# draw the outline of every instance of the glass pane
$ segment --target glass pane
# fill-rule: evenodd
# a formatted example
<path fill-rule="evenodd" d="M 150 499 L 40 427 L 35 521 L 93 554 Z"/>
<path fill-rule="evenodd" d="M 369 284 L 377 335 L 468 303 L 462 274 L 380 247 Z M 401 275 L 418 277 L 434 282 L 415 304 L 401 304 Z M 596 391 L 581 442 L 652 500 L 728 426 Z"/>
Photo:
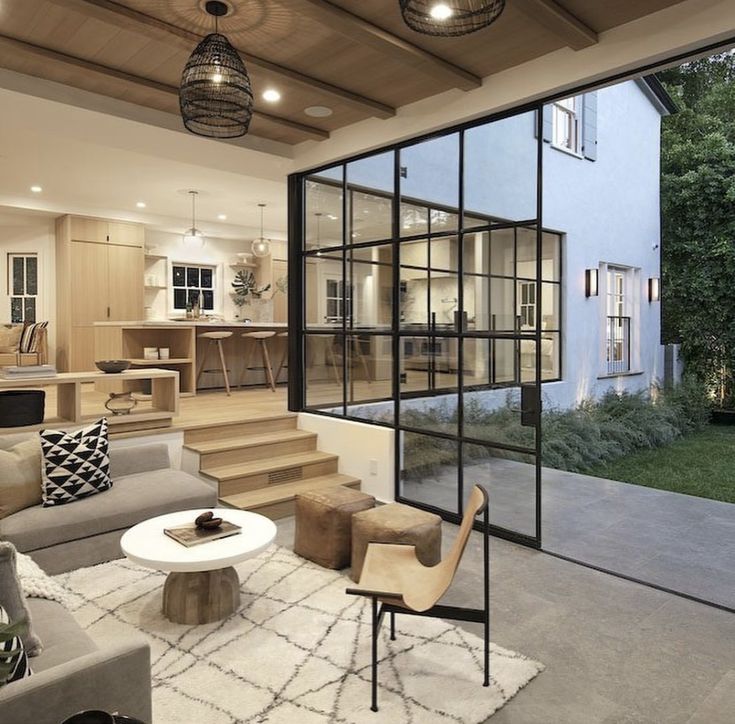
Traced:
<path fill-rule="evenodd" d="M 517 276 L 529 279 L 535 280 L 537 275 L 536 262 L 537 256 L 536 251 L 537 245 L 536 230 L 531 228 L 521 227 L 516 230 L 517 255 L 516 260 Z"/>
<path fill-rule="evenodd" d="M 202 289 L 203 288 L 211 289 L 213 286 L 213 271 L 210 269 L 201 269 L 200 280 Z"/>
<path fill-rule="evenodd" d="M 411 266 L 418 267 L 422 269 L 427 269 L 429 265 L 429 246 L 427 240 L 417 240 L 413 241 L 405 241 L 400 244 L 400 262 L 402 266 Z"/>
<path fill-rule="evenodd" d="M 492 383 L 490 366 L 491 350 L 491 340 L 480 338 L 465 338 L 463 342 L 464 347 L 463 364 L 463 372 L 462 383 L 465 389 L 475 386 L 487 386 Z"/>
<path fill-rule="evenodd" d="M 24 297 L 24 321 L 27 323 L 32 323 L 36 322 L 36 301 L 35 297 Z"/>
<path fill-rule="evenodd" d="M 213 291 L 209 290 L 202 290 L 203 302 L 203 309 L 210 311 L 214 309 L 214 296 Z"/>
<path fill-rule="evenodd" d="M 458 296 L 458 275 L 454 274 L 431 272 L 429 297 L 430 303 L 430 327 L 435 330 L 448 331 L 458 330 L 459 301 Z"/>
<path fill-rule="evenodd" d="M 559 379 L 561 375 L 561 350 L 560 333 L 543 333 L 541 341 L 541 374 L 542 380 L 552 380 Z"/>
<path fill-rule="evenodd" d="M 465 505 L 475 483 L 480 484 L 487 490 L 491 504 L 489 508 L 490 524 L 531 536 L 536 535 L 536 469 L 534 456 L 481 445 L 466 444 L 463 449 L 463 496 Z"/>
<path fill-rule="evenodd" d="M 410 500 L 426 504 L 452 512 L 458 513 L 458 442 L 411 432 L 401 432 L 400 436 L 401 452 L 400 488 L 402 496 Z"/>
<path fill-rule="evenodd" d="M 541 321 L 541 330 L 560 330 L 560 298 L 561 286 L 560 284 L 544 282 L 542 286 L 541 311 L 542 316 Z"/>
<path fill-rule="evenodd" d="M 401 203 L 400 235 L 403 237 L 414 236 L 421 234 L 428 233 L 428 208 L 425 206 L 421 206 L 405 203 Z"/>
<path fill-rule="evenodd" d="M 543 232 L 542 237 L 542 279 L 549 281 L 561 281 L 561 237 L 557 234 L 547 232 Z"/>
<path fill-rule="evenodd" d="M 402 328 L 427 330 L 429 323 L 429 273 L 425 270 L 401 267 L 400 272 L 399 300 L 400 306 L 400 324 Z"/>
<path fill-rule="evenodd" d="M 459 134 L 455 133 L 449 135 L 422 142 L 400 150 L 400 164 L 402 168 L 400 183 L 402 201 L 425 206 L 437 205 L 445 210 L 441 213 L 457 211 L 459 195 Z M 437 227 L 452 230 L 456 229 L 456 215 L 453 219 L 451 214 L 446 214 L 446 218 L 436 219 Z"/>
<path fill-rule="evenodd" d="M 353 327 L 367 329 L 389 329 L 392 323 L 393 289 L 392 247 L 372 247 L 359 250 L 359 254 L 352 254 L 350 270 L 353 298 L 352 310 L 353 314 L 352 323 Z"/>
<path fill-rule="evenodd" d="M 535 112 L 531 111 L 469 129 L 465 132 L 464 177 L 464 197 L 465 209 L 471 216 L 465 219 L 466 228 L 475 225 L 473 215 L 508 221 L 528 220 L 537 218 L 537 181 L 538 141 L 535 131 Z"/>
<path fill-rule="evenodd" d="M 304 344 L 305 372 L 305 388 L 306 406 L 325 409 L 335 414 L 343 415 L 343 389 L 343 356 L 342 352 L 343 342 L 341 335 L 306 335 Z"/>
<path fill-rule="evenodd" d="M 444 238 L 433 238 L 429 243 L 430 265 L 431 269 L 458 271 L 458 248 L 457 237 L 452 236 Z"/>
<path fill-rule="evenodd" d="M 436 209 L 431 209 L 430 214 L 430 231 L 432 234 L 444 231 L 457 231 L 459 224 L 459 218 L 458 214 L 444 210 Z"/>
<path fill-rule="evenodd" d="M 188 289 L 188 301 L 192 306 L 199 302 L 200 302 L 200 289 Z"/>
<path fill-rule="evenodd" d="M 523 383 L 530 383 L 535 381 L 536 377 L 536 342 L 532 340 L 522 340 L 518 343 L 519 355 L 519 365 L 520 381 Z"/>
<path fill-rule="evenodd" d="M 481 390 L 465 390 L 463 397 L 463 420 L 465 437 L 486 442 L 533 449 L 535 445 L 535 428 L 521 425 L 520 388 L 508 389 L 497 388 Z M 465 355 L 471 354 L 472 345 L 465 344 Z"/>
<path fill-rule="evenodd" d="M 16 295 L 21 295 L 25 293 L 24 257 L 16 256 L 12 258 L 12 293 Z"/>
<path fill-rule="evenodd" d="M 38 294 L 38 261 L 36 256 L 26 257 L 26 294 L 34 296 Z"/>
<path fill-rule="evenodd" d="M 172 276 L 173 286 L 185 286 L 186 282 L 186 276 L 185 267 L 181 266 L 172 266 Z"/>
<path fill-rule="evenodd" d="M 463 266 L 465 274 L 490 274 L 490 254 L 489 233 L 474 232 L 472 233 L 467 233 L 463 235 Z"/>
<path fill-rule="evenodd" d="M 174 289 L 174 297 L 173 295 L 175 309 L 186 309 L 186 289 Z"/>
<path fill-rule="evenodd" d="M 491 340 L 490 353 L 491 384 L 495 385 L 508 385 L 517 384 L 519 377 L 519 365 L 518 344 L 517 340 L 499 339 Z M 533 360 L 527 357 L 524 361 L 528 364 L 533 364 Z"/>
<path fill-rule="evenodd" d="M 393 422 L 394 414 L 392 379 L 392 338 L 388 336 L 366 335 L 353 335 L 349 337 L 347 368 L 348 382 L 347 391 L 347 415 L 367 420 L 378 420 L 384 422 Z"/>
<path fill-rule="evenodd" d="M 23 322 L 23 301 L 22 297 L 11 297 L 11 323 L 16 324 Z"/>
<path fill-rule="evenodd" d="M 341 246 L 343 242 L 343 168 L 339 166 L 323 172 L 306 180 L 305 185 L 305 249 L 310 250 L 333 246 Z"/>
<path fill-rule="evenodd" d="M 351 225 L 350 234 L 353 243 L 381 240 L 392 238 L 392 225 L 394 182 L 394 152 L 388 152 L 356 161 L 347 165 L 347 183 L 350 194 L 351 211 L 350 215 Z"/>
<path fill-rule="evenodd" d="M 467 330 L 472 331 L 493 331 L 512 332 L 516 330 L 517 316 L 514 304 L 515 284 L 513 279 L 494 277 L 466 276 L 464 284 L 464 308 L 467 314 Z"/>
<path fill-rule="evenodd" d="M 342 327 L 346 300 L 343 279 L 343 252 L 327 252 L 313 256 L 308 256 L 305 261 L 305 286 L 304 293 L 305 305 L 304 310 L 306 327 L 311 328 Z"/>
<path fill-rule="evenodd" d="M 490 232 L 490 274 L 505 276 L 513 276 L 515 272 L 515 256 L 514 252 L 515 236 L 515 231 L 512 229 L 501 229 Z M 531 277 L 535 279 L 535 272 Z"/>
<path fill-rule="evenodd" d="M 187 286 L 192 287 L 199 287 L 199 268 L 195 267 L 186 267 L 186 280 Z"/>

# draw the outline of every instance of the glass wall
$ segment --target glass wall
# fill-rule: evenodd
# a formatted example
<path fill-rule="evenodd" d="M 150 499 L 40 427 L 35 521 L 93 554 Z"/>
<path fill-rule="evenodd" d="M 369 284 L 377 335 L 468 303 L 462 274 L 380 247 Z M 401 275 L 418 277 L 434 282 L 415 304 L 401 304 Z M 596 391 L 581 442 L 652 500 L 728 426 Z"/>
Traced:
<path fill-rule="evenodd" d="M 538 541 L 539 419 L 528 411 L 540 403 L 539 382 L 561 378 L 561 278 L 562 234 L 540 228 L 539 190 L 541 161 L 535 111 L 454 131 L 300 176 L 299 192 L 301 254 L 291 258 L 303 278 L 302 328 L 303 388 L 299 390 L 301 409 L 396 427 L 396 498 L 458 518 L 474 482 L 484 484 L 494 501 L 492 522 L 499 532 L 531 542 Z"/>

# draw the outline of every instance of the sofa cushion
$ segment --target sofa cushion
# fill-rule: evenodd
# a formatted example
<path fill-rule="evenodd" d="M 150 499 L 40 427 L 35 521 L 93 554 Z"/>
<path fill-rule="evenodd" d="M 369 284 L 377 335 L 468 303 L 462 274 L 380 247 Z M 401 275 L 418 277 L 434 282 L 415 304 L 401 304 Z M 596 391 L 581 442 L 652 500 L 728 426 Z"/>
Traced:
<path fill-rule="evenodd" d="M 47 508 L 36 506 L 21 511 L 0 521 L 0 538 L 13 542 L 20 551 L 27 552 L 69 541 L 82 539 L 108 531 L 126 529 L 146 519 L 165 513 L 192 508 L 214 506 L 217 498 L 214 488 L 188 474 L 178 470 L 165 469 L 128 476 L 117 479 L 114 486 L 104 494 L 88 497 L 69 505 Z"/>
<path fill-rule="evenodd" d="M 0 604 L 0 627 L 13 626 L 13 635 L 7 634 L 0 639 L 0 687 L 30 676 L 32 672 L 28 663 L 28 659 L 21 639 L 18 625 L 22 621 L 15 620 L 11 621 L 5 609 Z"/>
<path fill-rule="evenodd" d="M 44 641 L 44 651 L 32 660 L 33 670 L 37 673 L 87 654 L 99 649 L 89 636 L 80 626 L 69 611 L 58 602 L 37 598 L 30 598 L 26 600 L 33 617 L 35 627 Z"/>
<path fill-rule="evenodd" d="M 48 507 L 67 504 L 106 491 L 111 487 L 108 430 L 107 420 L 102 418 L 93 424 L 71 433 L 65 431 L 45 429 L 40 433 L 43 462 L 43 505 Z"/>
<path fill-rule="evenodd" d="M 11 449 L 0 449 L 0 519 L 28 507 L 39 504 L 41 500 L 41 449 L 38 437 L 15 444 Z"/>
<path fill-rule="evenodd" d="M 23 325 L 0 325 L 0 353 L 14 354 L 18 351 L 22 334 L 24 328 Z"/>

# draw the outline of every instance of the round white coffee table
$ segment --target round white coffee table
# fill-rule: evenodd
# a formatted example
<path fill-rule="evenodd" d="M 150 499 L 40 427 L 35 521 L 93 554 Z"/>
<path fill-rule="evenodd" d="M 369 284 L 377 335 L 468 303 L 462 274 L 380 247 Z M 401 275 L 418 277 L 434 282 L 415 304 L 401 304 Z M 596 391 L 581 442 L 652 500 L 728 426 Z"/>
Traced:
<path fill-rule="evenodd" d="M 121 540 L 122 551 L 129 560 L 142 566 L 168 572 L 163 591 L 163 613 L 172 622 L 188 624 L 204 624 L 230 616 L 239 606 L 240 600 L 239 579 L 233 565 L 258 554 L 271 544 L 276 534 L 276 525 L 269 519 L 256 513 L 227 508 L 189 510 L 172 513 L 146 520 L 126 531 Z M 182 545 L 165 534 L 162 530 L 192 523 L 198 515 L 206 510 L 212 510 L 214 515 L 241 527 L 241 533 L 189 547 Z"/>

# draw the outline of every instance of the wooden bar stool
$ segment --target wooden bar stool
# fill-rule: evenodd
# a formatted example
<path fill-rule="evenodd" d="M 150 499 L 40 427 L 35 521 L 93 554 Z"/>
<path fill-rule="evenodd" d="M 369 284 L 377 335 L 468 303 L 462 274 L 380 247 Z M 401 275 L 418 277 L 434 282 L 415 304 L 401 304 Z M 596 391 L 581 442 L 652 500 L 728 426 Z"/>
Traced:
<path fill-rule="evenodd" d="M 278 382 L 281 371 L 284 367 L 288 370 L 287 357 L 288 359 L 288 332 L 281 332 L 276 335 L 277 338 L 283 340 L 283 346 L 281 359 L 278 366 L 277 370 L 275 374 L 275 381 Z"/>
<path fill-rule="evenodd" d="M 262 368 L 265 373 L 265 384 L 275 392 L 275 385 L 271 363 L 267 344 L 267 340 L 274 337 L 276 333 L 273 331 L 257 331 L 241 334 L 242 338 L 246 340 L 252 340 L 260 348 L 262 360 Z M 257 367 L 251 367 L 249 363 L 252 357 L 253 349 L 250 349 L 246 355 L 246 360 L 240 380 L 241 387 L 247 370 L 252 369 L 261 369 Z"/>
<path fill-rule="evenodd" d="M 198 335 L 199 339 L 203 339 L 209 341 L 202 355 L 202 358 L 197 376 L 197 386 L 203 373 L 223 373 L 227 395 L 231 395 L 228 371 L 226 365 L 224 353 L 222 344 L 222 340 L 229 338 L 234 334 L 230 331 L 214 331 L 202 333 Z M 212 346 L 216 346 L 219 356 L 221 367 L 218 369 L 204 369 L 206 360 L 209 352 Z"/>

